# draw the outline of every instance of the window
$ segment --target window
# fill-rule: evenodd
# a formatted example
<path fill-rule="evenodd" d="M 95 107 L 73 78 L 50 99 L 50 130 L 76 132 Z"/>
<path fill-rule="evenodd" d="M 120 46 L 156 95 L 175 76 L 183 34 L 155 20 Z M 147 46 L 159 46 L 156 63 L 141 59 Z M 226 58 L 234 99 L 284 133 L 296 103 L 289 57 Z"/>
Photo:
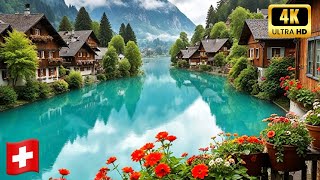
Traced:
<path fill-rule="evenodd" d="M 53 58 L 53 52 L 51 51 L 49 51 L 49 58 Z"/>
<path fill-rule="evenodd" d="M 35 35 L 40 35 L 41 34 L 39 29 L 35 29 L 34 31 Z"/>
<path fill-rule="evenodd" d="M 41 59 L 45 59 L 45 51 L 40 51 L 40 57 Z"/>
<path fill-rule="evenodd" d="M 87 53 L 87 57 L 90 57 L 90 53 Z"/>
<path fill-rule="evenodd" d="M 54 76 L 55 74 L 55 68 L 50 68 L 49 72 L 49 76 Z"/>
<path fill-rule="evenodd" d="M 79 55 L 77 56 L 82 57 L 83 56 L 82 52 L 79 52 Z"/>
<path fill-rule="evenodd" d="M 307 74 L 310 76 L 314 77 L 318 77 L 320 74 L 320 72 L 316 70 L 320 67 L 320 39 L 311 39 L 313 40 L 309 40 L 308 45 L 308 50 L 307 67 Z"/>
<path fill-rule="evenodd" d="M 259 48 L 256 48 L 256 53 L 255 51 L 256 57 L 258 60 L 259 58 Z"/>
<path fill-rule="evenodd" d="M 254 58 L 254 48 L 250 48 L 249 56 L 250 58 Z"/>
<path fill-rule="evenodd" d="M 2 70 L 2 79 L 4 80 L 8 79 L 8 71 L 6 70 Z"/>
<path fill-rule="evenodd" d="M 271 48 L 272 53 L 272 57 L 281 57 L 281 48 Z"/>
<path fill-rule="evenodd" d="M 42 77 L 46 76 L 46 69 L 38 69 L 38 77 Z"/>

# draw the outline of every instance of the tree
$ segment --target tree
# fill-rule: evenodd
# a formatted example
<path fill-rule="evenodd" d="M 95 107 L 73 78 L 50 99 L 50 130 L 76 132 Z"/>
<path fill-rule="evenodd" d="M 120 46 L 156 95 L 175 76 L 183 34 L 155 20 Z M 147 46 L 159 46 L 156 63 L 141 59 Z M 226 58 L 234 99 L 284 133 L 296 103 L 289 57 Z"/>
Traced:
<path fill-rule="evenodd" d="M 100 29 L 100 25 L 99 22 L 95 21 L 93 21 L 92 24 L 92 29 L 94 33 L 96 36 L 97 37 L 101 36 L 100 35 L 100 31 L 99 33 Z M 100 42 L 101 44 L 101 41 Z"/>
<path fill-rule="evenodd" d="M 125 36 L 126 38 L 124 39 L 126 44 L 130 41 L 132 41 L 136 43 L 137 43 L 137 40 L 134 32 L 130 24 L 128 23 L 126 27 L 126 36 Z"/>
<path fill-rule="evenodd" d="M 37 47 L 33 44 L 31 40 L 27 38 L 23 32 L 19 32 L 15 30 L 13 32 L 9 32 L 9 36 L 4 38 L 6 43 L 0 45 L 2 48 L 0 52 L 0 56 L 4 61 L 7 66 L 8 71 L 10 80 L 12 81 L 12 85 L 15 86 L 19 78 L 25 79 L 29 79 L 35 77 L 38 66 L 37 51 L 36 52 Z"/>
<path fill-rule="evenodd" d="M 223 22 L 219 22 L 215 24 L 212 28 L 210 34 L 210 38 L 215 38 L 213 39 L 220 38 L 226 38 L 221 36 L 223 35 L 226 36 L 227 27 L 225 23 Z"/>
<path fill-rule="evenodd" d="M 130 72 L 131 66 L 129 60 L 126 58 L 125 58 L 119 62 L 119 70 L 121 74 L 122 77 L 126 77 L 130 76 Z"/>
<path fill-rule="evenodd" d="M 182 40 L 184 47 L 190 46 L 189 45 L 189 41 L 187 33 L 183 32 L 181 32 L 180 35 L 180 39 Z"/>
<path fill-rule="evenodd" d="M 100 36 L 99 34 L 100 45 L 103 47 L 107 47 L 109 42 L 111 41 L 113 34 L 112 30 L 111 25 L 106 15 L 106 13 L 103 13 L 103 15 L 100 22 L 100 30 L 99 32 Z"/>
<path fill-rule="evenodd" d="M 75 23 L 75 30 L 79 31 L 80 30 L 91 30 L 92 25 L 92 21 L 88 13 L 84 7 L 81 7 L 77 15 Z"/>
<path fill-rule="evenodd" d="M 142 59 L 140 51 L 138 47 L 135 43 L 134 41 L 129 41 L 125 49 L 125 56 L 129 61 L 131 66 L 130 70 L 130 74 L 133 75 L 135 75 L 139 73 L 139 70 L 142 64 Z"/>
<path fill-rule="evenodd" d="M 239 40 L 246 18 L 247 19 L 251 18 L 251 14 L 248 10 L 241 7 L 238 7 L 231 13 L 230 18 L 231 22 L 230 26 L 231 36 L 237 40 Z"/>
<path fill-rule="evenodd" d="M 214 66 L 221 67 L 224 65 L 225 65 L 225 55 L 221 52 L 215 55 L 213 60 L 214 64 Z"/>
<path fill-rule="evenodd" d="M 59 31 L 71 31 L 72 29 L 72 25 L 69 20 L 67 16 L 63 16 L 63 17 L 60 23 L 59 27 Z"/>
<path fill-rule="evenodd" d="M 119 34 L 120 35 L 125 39 L 127 39 L 126 34 L 126 26 L 123 22 L 120 27 Z"/>
<path fill-rule="evenodd" d="M 207 29 L 211 27 L 209 26 L 211 26 L 216 23 L 216 12 L 212 5 L 211 5 L 208 11 L 206 21 L 206 27 Z"/>
<path fill-rule="evenodd" d="M 171 60 L 171 62 L 176 63 L 177 59 L 176 60 L 176 55 L 181 51 L 179 50 L 185 49 L 185 47 L 183 42 L 179 37 L 174 44 L 172 46 L 170 50 Z"/>
<path fill-rule="evenodd" d="M 239 46 L 238 41 L 234 41 L 233 46 L 232 45 L 230 52 L 232 52 L 228 55 L 227 60 L 229 62 L 233 60 L 233 59 L 237 59 L 241 57 L 247 57 L 248 50 L 247 46 L 240 45 Z"/>
<path fill-rule="evenodd" d="M 113 77 L 116 70 L 116 68 L 118 61 L 118 55 L 116 49 L 111 45 L 108 46 L 108 51 L 106 53 L 103 57 L 102 63 L 103 61 L 103 67 L 108 78 Z"/>
<path fill-rule="evenodd" d="M 125 47 L 125 43 L 123 37 L 119 35 L 115 35 L 117 36 L 114 36 L 111 40 L 109 44 L 109 46 L 113 46 L 116 50 L 117 54 L 124 54 Z"/>
<path fill-rule="evenodd" d="M 195 29 L 194 35 L 193 36 L 191 40 L 191 44 L 193 45 L 198 42 L 201 41 L 204 35 L 205 31 L 202 25 L 198 25 Z"/>

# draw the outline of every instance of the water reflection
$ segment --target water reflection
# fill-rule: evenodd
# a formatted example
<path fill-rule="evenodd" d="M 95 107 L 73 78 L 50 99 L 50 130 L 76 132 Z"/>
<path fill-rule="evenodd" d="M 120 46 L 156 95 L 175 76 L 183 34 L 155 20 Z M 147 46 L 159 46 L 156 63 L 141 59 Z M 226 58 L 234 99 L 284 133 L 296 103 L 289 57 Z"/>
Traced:
<path fill-rule="evenodd" d="M 40 139 L 40 164 L 41 170 L 40 174 L 30 173 L 14 177 L 10 177 L 0 173 L 0 179 L 18 180 L 35 179 L 47 179 L 52 176 L 57 176 L 57 169 L 64 167 L 71 169 L 70 180 L 82 180 L 93 179 L 95 173 L 104 163 L 107 156 L 116 155 L 120 161 L 122 165 L 131 165 L 130 155 L 133 150 L 141 146 L 146 142 L 153 141 L 153 137 L 159 131 L 166 130 L 179 137 L 174 148 L 177 154 L 185 152 L 195 153 L 198 147 L 202 147 L 208 144 L 210 136 L 214 135 L 222 131 L 256 134 L 265 126 L 257 120 L 264 118 L 272 113 L 284 113 L 271 104 L 266 103 L 236 92 L 227 86 L 223 78 L 167 68 L 171 65 L 167 58 L 160 58 L 156 60 L 151 60 L 144 67 L 145 75 L 141 77 L 112 81 L 65 94 L 48 100 L 42 101 L 0 114 L 0 137 L 1 141 L 0 154 L 5 154 L 5 142 L 12 142 L 32 138 Z M 4 166 L 0 166 L 0 172 L 6 172 Z M 0 163 L 5 165 L 5 159 L 1 158 Z"/>

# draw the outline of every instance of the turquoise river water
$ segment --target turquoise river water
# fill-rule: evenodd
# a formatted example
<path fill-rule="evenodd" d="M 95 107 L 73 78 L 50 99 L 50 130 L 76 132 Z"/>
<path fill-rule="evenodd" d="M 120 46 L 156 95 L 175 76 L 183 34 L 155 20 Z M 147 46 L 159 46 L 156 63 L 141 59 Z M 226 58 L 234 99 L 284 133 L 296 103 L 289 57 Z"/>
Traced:
<path fill-rule="evenodd" d="M 130 160 L 131 152 L 148 142 L 153 142 L 158 131 L 166 131 L 178 137 L 173 147 L 176 154 L 179 155 L 184 152 L 197 153 L 199 147 L 207 147 L 211 137 L 221 132 L 236 132 L 240 134 L 257 135 L 266 125 L 260 121 L 273 113 L 284 114 L 282 110 L 272 104 L 235 91 L 227 83 L 225 78 L 170 68 L 169 58 L 164 57 L 144 60 L 144 76 L 120 80 L 110 81 L 58 96 L 50 99 L 37 102 L 5 112 L 0 113 L 0 180 L 47 180 L 51 177 L 58 177 L 58 168 L 68 168 L 71 172 L 67 180 L 92 180 L 99 168 L 105 165 L 106 159 L 110 156 L 117 156 L 120 167 L 134 165 Z M 35 137 L 40 141 L 40 173 L 28 173 L 17 176 L 7 176 L 5 168 L 6 142 L 16 142 Z M 120 179 L 115 174 L 111 174 L 116 179 Z"/>

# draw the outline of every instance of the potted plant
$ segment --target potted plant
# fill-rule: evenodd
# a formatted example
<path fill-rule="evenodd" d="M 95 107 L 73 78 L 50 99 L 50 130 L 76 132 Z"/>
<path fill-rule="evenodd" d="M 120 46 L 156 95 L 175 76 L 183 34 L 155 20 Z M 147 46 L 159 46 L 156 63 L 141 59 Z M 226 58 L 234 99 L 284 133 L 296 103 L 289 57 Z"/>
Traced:
<path fill-rule="evenodd" d="M 305 119 L 307 129 L 308 129 L 310 135 L 313 139 L 312 144 L 312 148 L 318 151 L 320 151 L 320 102 L 315 102 L 313 105 L 313 110 L 309 111 L 306 115 L 306 121 Z"/>
<path fill-rule="evenodd" d="M 262 171 L 261 171 L 265 161 L 266 161 L 265 157 L 263 153 L 264 149 L 264 145 L 263 141 L 258 138 L 254 136 L 248 136 L 244 135 L 238 138 L 238 134 L 233 134 L 227 133 L 225 134 L 220 134 L 220 138 L 221 136 L 225 140 L 220 143 L 215 140 L 215 137 L 211 138 L 215 141 L 216 146 L 215 153 L 221 154 L 225 154 L 226 157 L 230 156 L 234 157 L 240 162 L 244 162 L 243 166 L 247 168 L 249 170 L 247 172 L 249 176 L 260 176 L 262 175 Z"/>
<path fill-rule="evenodd" d="M 304 157 L 309 146 L 311 142 L 311 138 L 304 124 L 305 123 L 300 122 L 295 118 L 287 116 L 288 117 L 282 117 L 275 115 L 270 115 L 272 116 L 264 121 L 269 121 L 268 127 L 260 133 L 265 141 L 271 165 L 274 170 L 288 172 L 302 170 L 305 166 L 305 161 Z"/>

